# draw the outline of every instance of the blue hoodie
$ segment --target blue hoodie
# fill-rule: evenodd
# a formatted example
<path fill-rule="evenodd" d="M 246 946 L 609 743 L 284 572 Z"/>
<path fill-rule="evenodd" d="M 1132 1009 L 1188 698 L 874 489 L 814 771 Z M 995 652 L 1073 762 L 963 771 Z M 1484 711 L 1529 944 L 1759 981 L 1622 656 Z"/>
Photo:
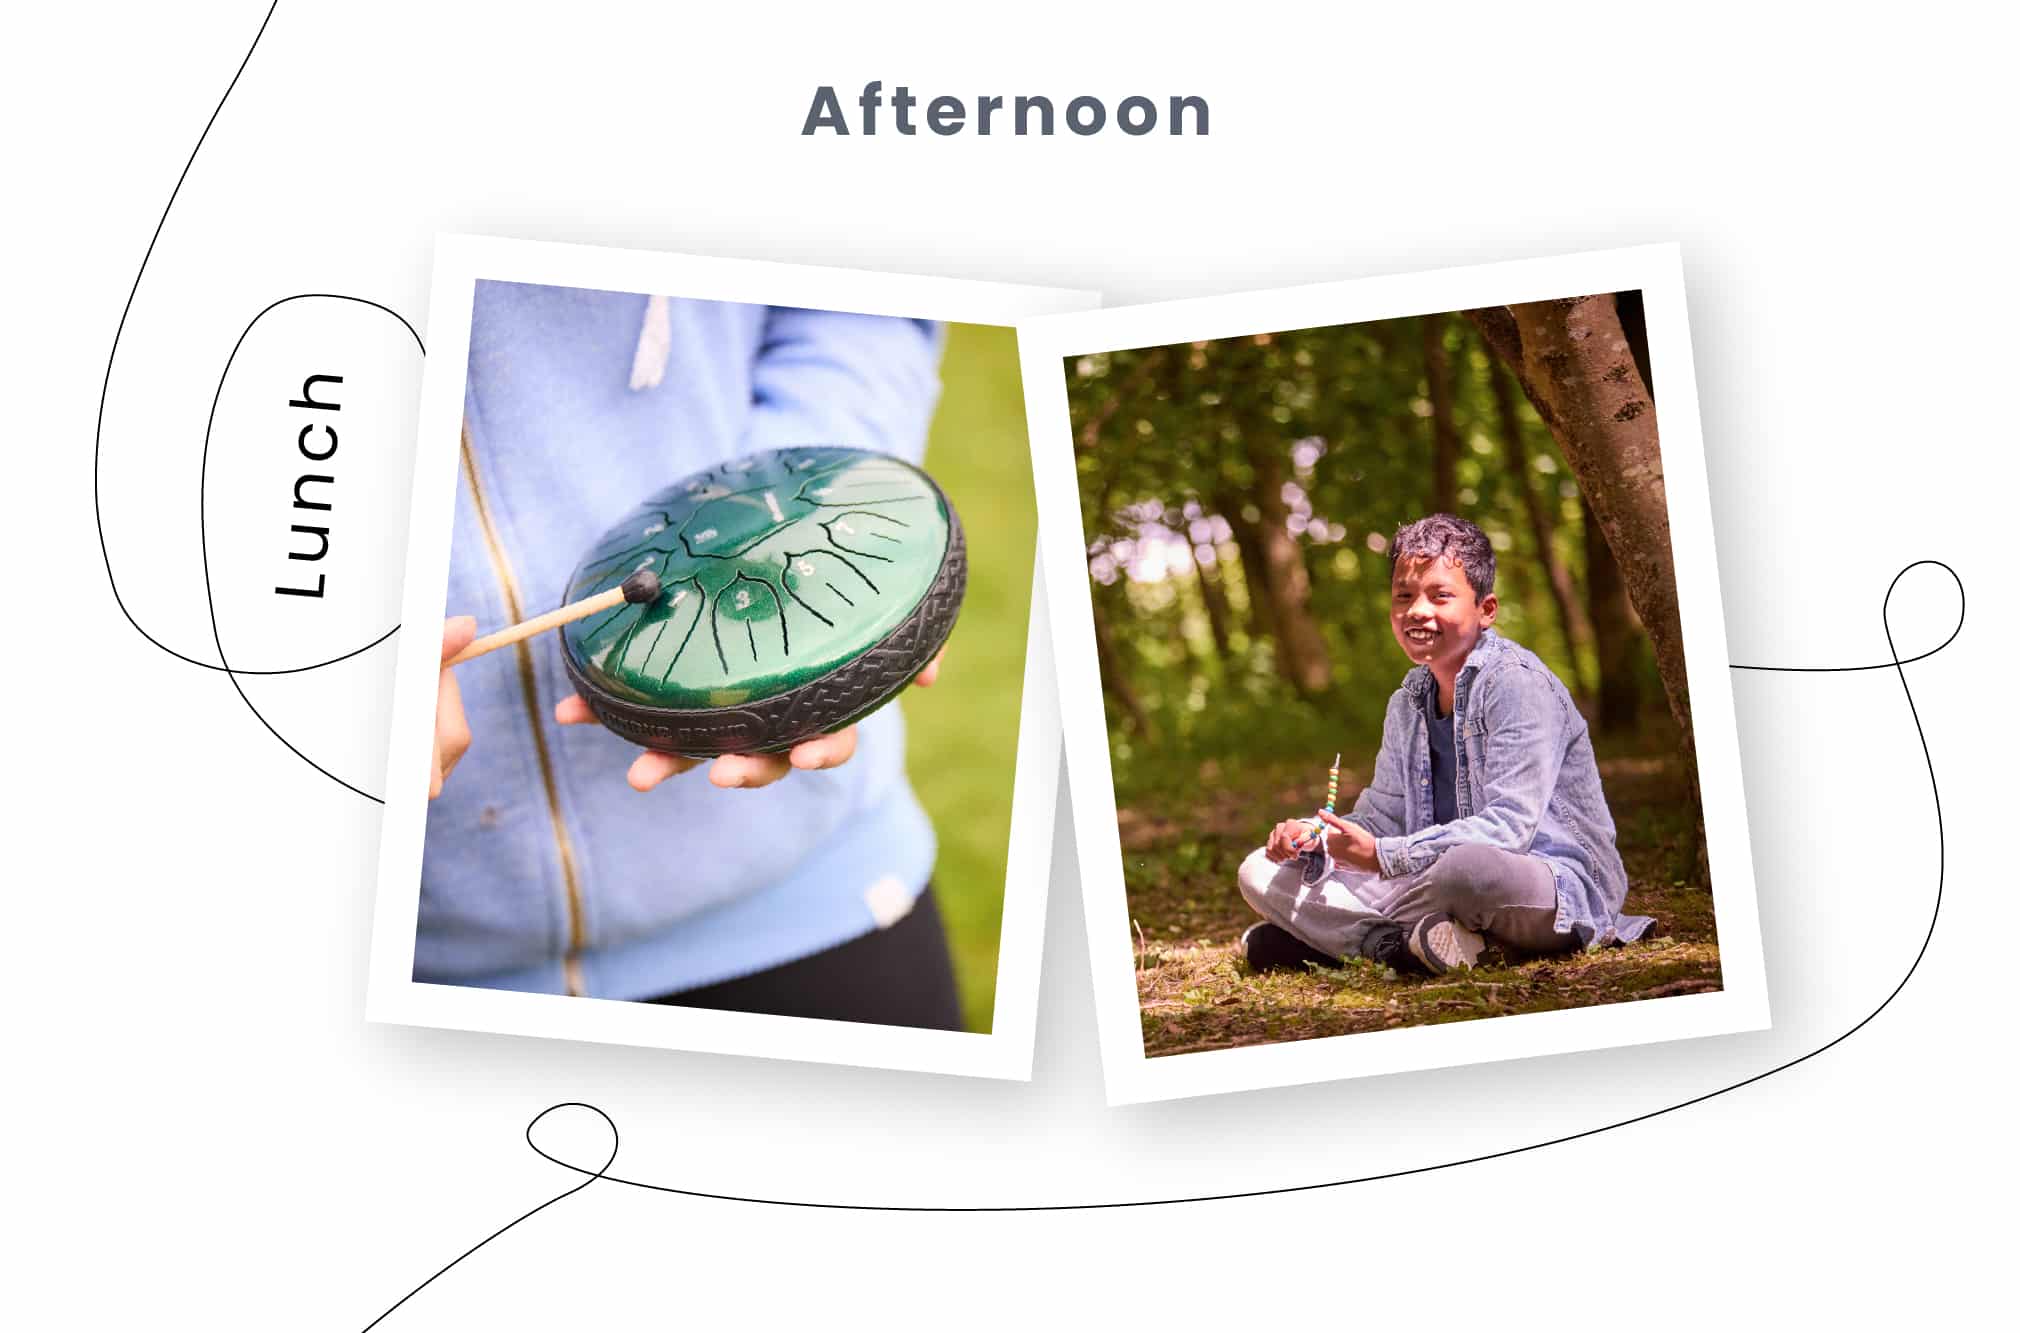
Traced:
<path fill-rule="evenodd" d="M 455 668 L 474 743 L 429 808 L 415 958 L 415 980 L 632 1000 L 727 980 L 817 952 L 901 917 L 926 882 L 934 860 L 934 833 L 905 778 L 903 720 L 894 705 L 861 722 L 854 759 L 834 770 L 794 773 L 762 790 L 718 790 L 699 769 L 639 794 L 625 780 L 638 749 L 600 727 L 554 724 L 554 704 L 571 692 L 553 634 Z M 446 615 L 471 614 L 485 631 L 554 607 L 577 560 L 607 526 L 652 491 L 711 463 L 775 447 L 828 443 L 883 450 L 919 463 L 937 393 L 942 330 L 921 321 L 484 281 L 475 295 Z"/>

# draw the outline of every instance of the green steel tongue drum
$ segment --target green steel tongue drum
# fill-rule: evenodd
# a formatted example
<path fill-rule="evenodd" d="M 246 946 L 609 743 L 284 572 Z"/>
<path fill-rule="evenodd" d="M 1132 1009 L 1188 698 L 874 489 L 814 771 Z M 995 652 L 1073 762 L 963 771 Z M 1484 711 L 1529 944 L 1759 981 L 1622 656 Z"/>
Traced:
<path fill-rule="evenodd" d="M 571 602 L 613 589 L 642 569 L 658 575 L 660 596 L 645 605 L 626 602 L 562 628 L 562 655 L 570 680 L 604 726 L 640 746 L 686 756 L 783 752 L 804 740 L 845 727 L 886 703 L 932 661 L 952 631 L 966 586 L 966 541 L 953 505 L 924 471 L 888 455 L 840 447 L 804 447 L 770 451 L 728 461 L 662 489 L 607 532 L 575 569 L 564 600 Z"/>

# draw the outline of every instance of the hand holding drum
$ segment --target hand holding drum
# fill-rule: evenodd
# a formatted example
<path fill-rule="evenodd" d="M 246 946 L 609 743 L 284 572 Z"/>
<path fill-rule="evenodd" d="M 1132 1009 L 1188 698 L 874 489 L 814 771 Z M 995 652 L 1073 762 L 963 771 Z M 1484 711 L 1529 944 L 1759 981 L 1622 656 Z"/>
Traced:
<path fill-rule="evenodd" d="M 692 475 L 654 495 L 589 549 L 570 581 L 565 606 L 477 640 L 445 664 L 452 666 L 551 629 L 562 629 L 562 662 L 577 691 L 554 710 L 561 724 L 598 723 L 647 749 L 628 775 L 639 791 L 714 757 L 711 780 L 721 787 L 762 786 L 797 768 L 832 768 L 854 754 L 854 725 L 912 683 L 931 685 L 966 588 L 966 550 L 962 526 L 944 494 L 923 471 L 890 456 L 852 449 L 812 447 L 756 454 Z"/>

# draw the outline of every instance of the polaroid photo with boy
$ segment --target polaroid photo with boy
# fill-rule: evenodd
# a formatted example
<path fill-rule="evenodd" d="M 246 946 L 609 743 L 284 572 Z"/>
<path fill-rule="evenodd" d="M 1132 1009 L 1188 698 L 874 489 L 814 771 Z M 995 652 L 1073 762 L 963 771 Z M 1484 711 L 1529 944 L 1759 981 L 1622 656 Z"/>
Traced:
<path fill-rule="evenodd" d="M 1769 1020 L 1679 254 L 1658 246 L 1048 317 L 1020 326 L 1072 798 L 1108 1100 L 1134 1102 L 1759 1029 Z"/>
<path fill-rule="evenodd" d="M 1094 295 L 1050 289 L 450 235 L 437 242 L 367 1005 L 376 1021 L 1005 1078 L 1029 1078 L 1058 759 L 1058 725 L 1013 325 L 1032 316 L 1092 308 Z"/>

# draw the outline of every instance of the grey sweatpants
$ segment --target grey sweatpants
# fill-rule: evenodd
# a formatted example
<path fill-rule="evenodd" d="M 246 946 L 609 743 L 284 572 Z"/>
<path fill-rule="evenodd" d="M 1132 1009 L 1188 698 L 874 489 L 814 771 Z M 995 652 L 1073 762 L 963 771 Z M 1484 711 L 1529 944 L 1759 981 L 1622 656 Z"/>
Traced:
<path fill-rule="evenodd" d="M 1542 859 L 1474 843 L 1450 849 L 1426 871 L 1391 878 L 1339 865 L 1315 884 L 1305 884 L 1300 859 L 1276 864 L 1259 848 L 1246 859 L 1239 870 L 1240 891 L 1257 913 L 1321 952 L 1334 957 L 1356 956 L 1371 928 L 1388 922 L 1406 927 L 1436 912 L 1447 912 L 1464 925 L 1522 953 L 1564 952 L 1577 946 L 1577 935 L 1555 931 L 1557 901 L 1552 867 Z"/>

